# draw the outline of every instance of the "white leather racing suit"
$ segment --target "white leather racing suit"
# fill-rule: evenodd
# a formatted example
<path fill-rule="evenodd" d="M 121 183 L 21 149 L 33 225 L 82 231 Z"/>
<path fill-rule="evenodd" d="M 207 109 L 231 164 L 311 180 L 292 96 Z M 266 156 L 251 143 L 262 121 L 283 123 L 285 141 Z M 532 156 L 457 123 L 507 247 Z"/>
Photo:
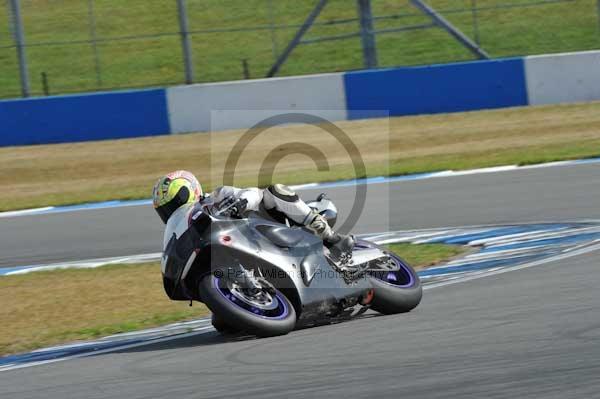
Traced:
<path fill-rule="evenodd" d="M 216 204 L 228 199 L 245 199 L 247 202 L 245 210 L 249 210 L 268 213 L 271 217 L 283 223 L 286 216 L 292 222 L 298 225 L 304 226 L 321 238 L 329 249 L 334 258 L 338 258 L 352 250 L 354 243 L 354 237 L 338 234 L 332 229 L 322 215 L 314 211 L 287 186 L 276 184 L 263 189 L 255 188 L 239 188 L 228 186 L 223 186 L 216 189 L 207 197 Z M 189 203 L 176 210 L 168 220 L 164 237 L 163 248 L 165 252 L 173 235 L 178 239 L 189 229 L 189 221 L 196 204 Z M 163 275 L 165 266 L 163 261 Z"/>
<path fill-rule="evenodd" d="M 296 224 L 307 226 L 312 222 L 316 215 L 307 204 L 298 197 L 296 193 L 286 186 L 277 184 L 264 189 L 255 188 L 255 187 L 242 189 L 230 186 L 223 186 L 218 188 L 210 194 L 210 198 L 217 204 L 224 200 L 232 197 L 236 199 L 245 199 L 247 202 L 246 210 L 261 211 L 261 204 L 268 213 L 277 219 L 279 214 L 288 218 Z"/>
<path fill-rule="evenodd" d="M 242 189 L 229 186 L 223 186 L 216 189 L 210 196 L 216 204 L 228 198 L 243 199 L 247 201 L 246 210 L 262 212 L 261 205 L 270 216 L 283 223 L 286 217 L 295 224 L 305 226 L 319 236 L 330 249 L 331 253 L 338 257 L 351 251 L 354 245 L 354 237 L 339 234 L 332 229 L 325 218 L 320 214 L 314 211 L 290 188 L 281 184 L 270 185 L 267 189 L 249 188 Z"/>

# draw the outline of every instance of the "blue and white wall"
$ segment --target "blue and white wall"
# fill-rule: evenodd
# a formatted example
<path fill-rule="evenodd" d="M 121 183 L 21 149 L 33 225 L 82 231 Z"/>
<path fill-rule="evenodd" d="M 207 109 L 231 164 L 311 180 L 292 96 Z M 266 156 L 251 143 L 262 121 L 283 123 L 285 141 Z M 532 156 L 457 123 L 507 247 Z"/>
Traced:
<path fill-rule="evenodd" d="M 524 62 L 525 75 L 529 104 L 536 105 L 600 100 L 600 50 L 587 52 L 525 57 Z"/>
<path fill-rule="evenodd" d="M 270 116 L 274 116 L 284 110 L 315 110 L 310 112 L 329 120 L 345 120 L 347 115 L 344 91 L 345 91 L 343 73 L 277 78 L 181 86 L 167 89 L 168 109 L 170 124 L 172 133 L 179 133 L 197 131 L 215 131 L 250 127 Z M 211 113 L 221 110 L 252 110 L 257 112 L 235 112 L 235 119 L 216 117 L 211 120 Z"/>
<path fill-rule="evenodd" d="M 352 72 L 182 86 L 165 89 L 141 90 L 0 101 L 0 146 L 112 139 L 200 131 L 246 128 L 281 110 L 314 110 L 315 114 L 331 120 L 359 119 L 377 116 L 382 109 L 392 116 L 441 113 L 531 105 L 600 100 L 600 51 L 586 52 L 414 67 L 395 68 Z M 211 125 L 211 110 L 253 110 L 262 112 L 236 113 L 234 118 L 213 118 Z"/>
<path fill-rule="evenodd" d="M 166 134 L 170 132 L 165 89 L 154 90 L 144 90 L 87 94 L 83 95 L 58 96 L 0 101 L 0 146 L 38 144 L 85 141 L 118 138 L 126 138 Z"/>

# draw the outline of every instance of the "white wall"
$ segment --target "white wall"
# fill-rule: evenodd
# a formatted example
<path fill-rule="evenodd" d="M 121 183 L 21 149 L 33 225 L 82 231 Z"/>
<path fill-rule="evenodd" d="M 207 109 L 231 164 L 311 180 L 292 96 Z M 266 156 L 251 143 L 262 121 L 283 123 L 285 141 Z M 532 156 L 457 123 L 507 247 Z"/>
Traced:
<path fill-rule="evenodd" d="M 311 114 L 331 120 L 345 120 L 347 117 L 343 73 L 288 77 L 207 84 L 200 84 L 167 88 L 167 95 L 169 118 L 172 133 L 249 128 L 267 117 L 283 112 L 311 110 Z M 226 110 L 254 110 L 258 112 L 226 112 Z"/>
<path fill-rule="evenodd" d="M 525 57 L 525 72 L 530 105 L 548 104 L 600 100 L 600 51 L 546 55 Z"/>

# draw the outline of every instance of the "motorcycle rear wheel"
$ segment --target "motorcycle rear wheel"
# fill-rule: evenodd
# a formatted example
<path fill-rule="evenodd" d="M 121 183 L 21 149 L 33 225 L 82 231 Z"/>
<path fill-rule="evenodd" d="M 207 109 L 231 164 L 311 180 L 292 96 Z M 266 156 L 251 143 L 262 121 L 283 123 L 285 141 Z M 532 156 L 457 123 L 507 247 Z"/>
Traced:
<path fill-rule="evenodd" d="M 414 269 L 405 261 L 393 253 L 378 245 L 365 240 L 358 240 L 356 244 L 357 249 L 364 248 L 378 248 L 387 253 L 392 259 L 398 267 L 398 271 L 394 272 L 369 272 L 368 277 L 374 290 L 374 296 L 371 304 L 371 308 L 379 313 L 386 314 L 406 313 L 415 308 L 420 302 L 422 298 L 422 287 L 420 279 Z"/>
<path fill-rule="evenodd" d="M 294 329 L 296 321 L 296 314 L 293 306 L 289 300 L 278 290 L 274 296 L 263 292 L 261 298 L 266 298 L 270 301 L 267 305 L 257 299 L 255 303 L 250 296 L 240 298 L 239 292 L 236 292 L 229 282 L 212 274 L 208 274 L 199 281 L 199 290 L 202 300 L 214 314 L 216 318 L 222 320 L 231 328 L 246 332 L 261 337 L 267 337 L 287 334 Z"/>

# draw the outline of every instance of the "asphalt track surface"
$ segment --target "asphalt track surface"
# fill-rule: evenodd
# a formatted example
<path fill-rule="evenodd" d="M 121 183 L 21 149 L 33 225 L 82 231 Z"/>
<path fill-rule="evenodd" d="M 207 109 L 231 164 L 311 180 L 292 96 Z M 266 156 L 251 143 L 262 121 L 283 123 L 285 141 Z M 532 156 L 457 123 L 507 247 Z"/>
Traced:
<path fill-rule="evenodd" d="M 210 398 L 223 397 L 272 398 L 336 397 L 493 398 L 600 398 L 600 295 L 600 252 L 592 252 L 539 266 L 426 290 L 420 307 L 406 315 L 369 317 L 345 323 L 296 331 L 286 336 L 266 339 L 227 338 L 211 333 L 115 352 L 0 373 L 0 398 Z M 394 210 L 384 217 L 379 213 L 377 196 L 369 196 L 370 208 L 359 224 L 359 232 L 414 228 L 536 221 L 600 219 L 600 165 L 581 165 L 399 183 L 389 188 Z M 24 238 L 30 226 L 74 240 L 67 252 L 52 255 L 58 258 L 78 255 L 77 243 L 84 249 L 89 238 L 104 239 L 103 247 L 119 241 L 117 237 L 99 235 L 128 225 L 120 240 L 132 239 L 132 222 L 149 227 L 143 237 L 160 241 L 160 227 L 145 209 L 124 208 L 31 218 L 23 217 L 0 221 L 4 236 L 6 221 Z M 140 239 L 120 247 L 128 253 L 157 251 L 157 247 Z M 102 224 L 98 229 L 90 228 L 88 237 L 76 232 L 93 219 Z M 347 208 L 345 187 L 331 193 L 335 200 Z M 70 237 L 61 231 L 69 226 L 75 230 Z M 376 194 L 385 188 L 371 187 Z M 24 245 L 13 242 L 12 250 Z M 59 245 L 62 237 L 53 237 Z"/>
<path fill-rule="evenodd" d="M 408 229 L 482 224 L 577 220 L 584 218 L 600 218 L 600 164 L 584 164 L 580 165 L 518 170 L 504 172 L 369 185 L 365 207 L 353 233 L 379 232 Z M 0 219 L 0 267 L 16 266 L 160 252 L 163 226 L 149 205 L 143 206 L 114 208 L 32 216 L 24 216 Z M 339 207 L 341 216 L 348 214 L 354 202 L 355 187 L 339 187 L 326 190 Z M 307 200 L 314 198 L 322 190 L 303 190 L 300 195 Z"/>
<path fill-rule="evenodd" d="M 568 265 L 560 262 L 427 290 L 421 305 L 410 314 L 394 316 L 374 316 L 340 324 L 296 331 L 286 336 L 267 339 L 224 338 L 213 332 L 193 337 L 111 353 L 0 373 L 0 397 L 5 398 L 203 398 L 323 398 L 397 398 L 401 397 L 422 398 L 597 398 L 600 391 L 600 335 L 598 287 L 600 283 L 598 256 L 584 255 L 569 259 Z"/>

